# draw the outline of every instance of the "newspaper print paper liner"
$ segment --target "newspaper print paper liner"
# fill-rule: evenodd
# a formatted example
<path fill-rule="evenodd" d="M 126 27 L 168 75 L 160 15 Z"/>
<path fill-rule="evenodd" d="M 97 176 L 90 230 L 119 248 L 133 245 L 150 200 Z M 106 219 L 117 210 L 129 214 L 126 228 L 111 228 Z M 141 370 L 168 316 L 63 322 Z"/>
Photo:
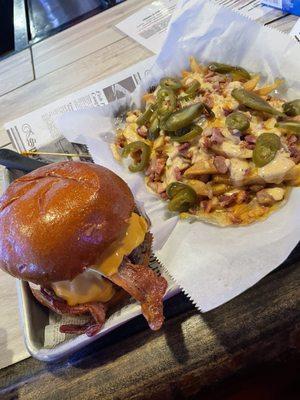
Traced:
<path fill-rule="evenodd" d="M 220 228 L 199 222 L 179 221 L 175 218 L 169 220 L 164 202 L 158 199 L 152 199 L 144 184 L 143 177 L 138 174 L 131 174 L 113 158 L 108 145 L 112 139 L 112 124 L 109 116 L 117 113 L 118 107 L 138 103 L 144 90 L 152 84 L 157 83 L 162 76 L 179 75 L 182 69 L 187 68 L 189 55 L 193 55 L 202 62 L 219 61 L 242 66 L 253 72 L 263 73 L 264 77 L 273 80 L 281 75 L 286 78 L 286 92 L 284 96 L 288 98 L 296 98 L 300 91 L 299 67 L 300 63 L 300 47 L 293 39 L 286 35 L 262 26 L 224 7 L 210 1 L 192 0 L 180 0 L 174 13 L 166 40 L 146 82 L 133 95 L 130 102 L 128 98 L 121 103 L 116 103 L 97 109 L 67 114 L 60 119 L 60 128 L 69 140 L 78 141 L 79 131 L 83 143 L 87 144 L 95 162 L 105 165 L 120 175 L 129 185 L 139 200 L 147 199 L 144 204 L 147 213 L 151 219 L 154 234 L 159 233 L 159 240 L 155 240 L 155 254 L 173 278 L 195 303 L 200 310 L 207 311 L 224 303 L 253 285 L 283 262 L 298 243 L 300 231 L 300 189 L 293 189 L 287 205 L 272 215 L 267 220 L 245 227 Z"/>

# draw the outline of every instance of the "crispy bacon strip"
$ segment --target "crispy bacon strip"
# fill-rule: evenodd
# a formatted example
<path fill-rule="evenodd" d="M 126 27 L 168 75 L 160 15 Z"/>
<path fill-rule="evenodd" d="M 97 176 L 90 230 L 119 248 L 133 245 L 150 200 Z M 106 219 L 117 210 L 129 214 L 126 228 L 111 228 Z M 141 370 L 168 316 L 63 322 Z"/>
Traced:
<path fill-rule="evenodd" d="M 77 333 L 75 334 L 85 333 L 89 336 L 92 336 L 100 331 L 105 321 L 106 313 L 106 306 L 100 302 L 94 303 L 90 303 L 82 304 L 74 306 L 69 306 L 64 300 L 57 297 L 55 295 L 51 290 L 43 288 L 41 290 L 31 289 L 32 293 L 37 300 L 43 305 L 51 310 L 56 313 L 62 315 L 66 314 L 71 315 L 78 315 L 89 314 L 93 317 L 90 323 L 82 325 L 63 325 L 60 327 L 60 331 L 66 333 Z"/>
<path fill-rule="evenodd" d="M 67 334 L 81 334 L 85 333 L 86 335 L 90 337 L 95 335 L 96 334 L 101 330 L 102 326 L 99 324 L 86 323 L 88 324 L 81 325 L 71 324 L 65 325 L 61 325 L 60 328 L 60 332 Z"/>
<path fill-rule="evenodd" d="M 164 320 L 163 309 L 163 297 L 167 288 L 167 282 L 163 277 L 159 276 L 150 268 L 144 265 L 136 265 L 127 260 L 124 260 L 117 273 L 107 278 L 120 287 L 121 287 L 126 291 L 134 298 L 141 303 L 142 312 L 148 322 L 149 325 L 152 330 L 158 330 L 162 325 Z"/>

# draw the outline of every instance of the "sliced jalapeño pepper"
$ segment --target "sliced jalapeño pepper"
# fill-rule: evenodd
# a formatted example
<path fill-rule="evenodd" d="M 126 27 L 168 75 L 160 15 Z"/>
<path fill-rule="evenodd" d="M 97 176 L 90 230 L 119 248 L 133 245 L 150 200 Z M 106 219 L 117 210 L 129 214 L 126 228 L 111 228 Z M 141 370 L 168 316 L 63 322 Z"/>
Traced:
<path fill-rule="evenodd" d="M 173 131 L 173 132 L 186 127 L 192 124 L 194 120 L 198 118 L 204 112 L 204 107 L 203 103 L 196 103 L 189 106 L 183 108 L 173 113 L 166 119 L 161 122 L 161 129 L 168 131 Z"/>
<path fill-rule="evenodd" d="M 149 131 L 148 135 L 148 139 L 152 140 L 152 141 L 156 139 L 159 135 L 160 128 L 159 125 L 159 119 L 156 111 L 151 118 L 150 121 Z"/>
<path fill-rule="evenodd" d="M 178 79 L 167 77 L 160 79 L 160 85 L 164 88 L 172 89 L 173 90 L 177 90 L 181 88 L 182 86 L 181 82 Z"/>
<path fill-rule="evenodd" d="M 285 114 L 292 117 L 300 115 L 300 99 L 297 99 L 283 104 L 283 110 Z"/>
<path fill-rule="evenodd" d="M 212 108 L 208 106 L 208 105 L 204 103 L 205 112 L 205 116 L 206 115 L 208 119 L 215 119 L 215 114 L 212 109 Z"/>
<path fill-rule="evenodd" d="M 194 125 L 189 131 L 181 135 L 176 132 L 172 135 L 170 135 L 171 140 L 179 142 L 179 143 L 188 142 L 196 137 L 201 134 L 203 130 L 200 126 L 196 125 Z"/>
<path fill-rule="evenodd" d="M 231 93 L 234 98 L 241 104 L 251 109 L 268 113 L 274 115 L 278 115 L 283 116 L 284 114 L 274 108 L 265 100 L 258 95 L 252 92 L 250 92 L 240 88 L 241 89 L 234 89 Z"/>
<path fill-rule="evenodd" d="M 186 189 L 190 187 L 181 182 L 176 181 L 169 184 L 166 189 L 166 192 L 169 198 L 171 199 L 180 191 L 184 189 Z"/>
<path fill-rule="evenodd" d="M 285 121 L 277 122 L 275 126 L 276 127 L 287 130 L 294 133 L 294 134 L 299 135 L 300 135 L 300 122 L 291 120 L 289 121 Z"/>
<path fill-rule="evenodd" d="M 273 133 L 262 133 L 258 138 L 256 142 L 255 147 L 253 151 L 253 161 L 257 167 L 262 167 L 266 165 L 272 161 L 275 157 L 277 152 L 281 146 L 281 142 L 279 136 Z"/>
<path fill-rule="evenodd" d="M 246 115 L 241 112 L 233 112 L 226 117 L 226 124 L 229 129 L 236 129 L 240 131 L 244 131 L 248 129 L 250 127 L 250 123 L 249 120 Z"/>
<path fill-rule="evenodd" d="M 197 199 L 197 195 L 189 190 L 184 189 L 180 191 L 169 201 L 168 206 L 169 211 L 178 212 L 182 212 L 187 211 L 196 203 Z"/>
<path fill-rule="evenodd" d="M 150 153 L 151 151 L 150 146 L 145 143 L 141 141 L 136 141 L 126 145 L 123 150 L 122 156 L 126 158 L 130 155 L 134 155 L 135 152 L 141 161 L 139 161 L 129 165 L 129 169 L 131 172 L 135 172 L 142 171 L 147 167 L 149 163 Z"/>
<path fill-rule="evenodd" d="M 167 113 L 171 114 L 170 113 L 174 111 L 176 107 L 176 97 L 173 91 L 173 90 L 167 88 L 163 88 L 158 91 L 157 96 L 157 107 L 158 105 L 157 111 L 159 115 L 164 115 Z"/>
<path fill-rule="evenodd" d="M 198 80 L 195 79 L 186 87 L 185 92 L 187 95 L 195 95 L 197 91 L 200 87 L 200 84 Z"/>
<path fill-rule="evenodd" d="M 136 122 L 138 126 L 146 125 L 149 121 L 151 117 L 155 110 L 155 105 L 152 104 L 137 118 Z"/>
<path fill-rule="evenodd" d="M 251 77 L 247 70 L 241 67 L 237 66 L 233 66 L 226 64 L 215 62 L 213 62 L 208 65 L 209 70 L 222 74 L 230 74 L 234 80 L 242 81 L 251 79 Z"/>
<path fill-rule="evenodd" d="M 167 186 L 166 192 L 170 200 L 167 208 L 171 211 L 183 212 L 186 211 L 196 203 L 197 199 L 197 195 L 195 191 L 191 187 L 180 182 L 173 182 Z"/>

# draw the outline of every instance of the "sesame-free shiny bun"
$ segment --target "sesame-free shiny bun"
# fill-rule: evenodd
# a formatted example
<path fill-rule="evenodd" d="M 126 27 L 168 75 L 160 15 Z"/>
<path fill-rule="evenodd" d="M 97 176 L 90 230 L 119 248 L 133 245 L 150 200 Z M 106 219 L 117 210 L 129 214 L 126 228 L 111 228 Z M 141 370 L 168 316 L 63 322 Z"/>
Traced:
<path fill-rule="evenodd" d="M 43 285 L 53 282 L 72 279 L 87 267 L 95 263 L 105 248 L 125 233 L 128 221 L 134 208 L 134 201 L 131 191 L 125 182 L 113 172 L 99 165 L 82 162 L 59 162 L 42 167 L 14 181 L 0 199 L 0 268 L 18 278 Z"/>

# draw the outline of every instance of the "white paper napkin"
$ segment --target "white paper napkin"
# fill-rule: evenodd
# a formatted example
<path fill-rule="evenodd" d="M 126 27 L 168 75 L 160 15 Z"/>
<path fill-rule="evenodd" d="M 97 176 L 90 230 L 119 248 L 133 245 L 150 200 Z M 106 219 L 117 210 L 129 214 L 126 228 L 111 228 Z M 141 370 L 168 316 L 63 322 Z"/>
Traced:
<path fill-rule="evenodd" d="M 112 157 L 109 145 L 113 140 L 113 126 L 111 117 L 138 98 L 146 86 L 165 75 L 179 75 L 181 70 L 187 67 L 189 55 L 193 55 L 202 62 L 217 61 L 240 65 L 254 72 L 259 72 L 272 80 L 280 75 L 286 78 L 286 97 L 300 97 L 300 46 L 289 36 L 258 25 L 254 22 L 210 1 L 200 0 L 181 0 L 175 10 L 166 41 L 152 69 L 148 79 L 132 98 L 97 109 L 66 114 L 59 122 L 61 130 L 69 140 L 87 144 L 95 162 L 104 165 L 116 172 L 128 183 L 137 199 L 143 203 L 146 211 L 152 221 L 152 229 L 155 235 L 155 254 L 173 278 L 191 298 L 200 310 L 207 311 L 220 305 L 247 289 L 283 262 L 297 244 L 300 236 L 300 189 L 294 189 L 286 206 L 266 220 L 247 227 L 220 228 L 199 222 L 182 221 L 168 213 L 164 202 L 148 192 L 144 184 L 142 175 L 132 174 Z"/>

